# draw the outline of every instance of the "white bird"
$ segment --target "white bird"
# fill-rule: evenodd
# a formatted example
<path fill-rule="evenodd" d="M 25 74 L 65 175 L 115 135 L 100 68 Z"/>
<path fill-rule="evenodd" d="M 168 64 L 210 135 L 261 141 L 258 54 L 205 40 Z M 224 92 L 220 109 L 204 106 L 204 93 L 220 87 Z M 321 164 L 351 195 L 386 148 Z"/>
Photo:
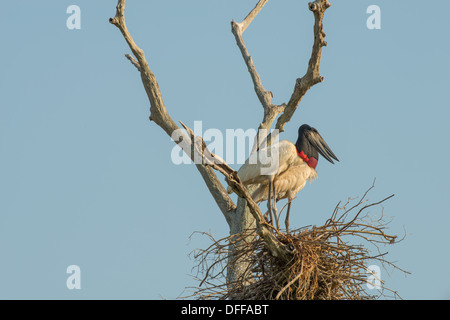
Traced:
<path fill-rule="evenodd" d="M 295 144 L 287 140 L 283 140 L 276 144 L 259 150 L 247 160 L 245 164 L 239 169 L 238 174 L 242 182 L 246 185 L 259 184 L 260 186 L 256 189 L 252 195 L 253 200 L 258 203 L 268 199 L 268 208 L 272 222 L 275 221 L 278 229 L 278 222 L 276 214 L 276 201 L 287 198 L 288 200 L 288 206 L 285 223 L 287 231 L 289 228 L 289 218 L 291 203 L 297 193 L 305 186 L 306 182 L 314 180 L 317 176 L 316 168 L 319 157 L 319 152 L 329 162 L 334 163 L 332 159 L 339 161 L 330 148 L 316 129 L 304 124 L 298 129 L 298 138 Z M 275 210 L 275 220 L 273 219 L 272 210 Z M 271 205 L 271 198 L 273 197 L 274 206 Z M 231 188 L 228 188 L 228 193 L 232 192 Z M 271 167 L 270 171 L 267 167 Z M 257 158 L 259 162 L 255 161 Z"/>

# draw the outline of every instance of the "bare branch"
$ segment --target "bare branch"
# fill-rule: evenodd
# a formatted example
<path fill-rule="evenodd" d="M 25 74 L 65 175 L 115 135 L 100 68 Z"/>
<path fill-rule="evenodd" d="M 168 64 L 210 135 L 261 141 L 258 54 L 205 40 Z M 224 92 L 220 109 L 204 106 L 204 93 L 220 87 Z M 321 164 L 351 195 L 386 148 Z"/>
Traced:
<path fill-rule="evenodd" d="M 174 130 L 178 129 L 178 127 L 168 114 L 164 104 L 159 86 L 155 76 L 150 69 L 142 49 L 140 49 L 134 41 L 127 28 L 124 15 L 125 9 L 125 0 L 119 0 L 116 9 L 116 16 L 108 20 L 119 29 L 130 48 L 133 54 L 136 58 L 140 66 L 141 78 L 151 105 L 150 112 L 151 110 L 150 120 L 154 121 L 170 136 Z"/>
<path fill-rule="evenodd" d="M 164 104 L 159 86 L 155 76 L 150 69 L 143 51 L 135 43 L 126 26 L 124 14 L 125 12 L 125 0 L 118 0 L 115 17 L 109 19 L 109 22 L 117 27 L 121 32 L 137 61 L 129 55 L 126 56 L 136 68 L 140 71 L 141 79 L 150 102 L 150 115 L 149 119 L 158 125 L 171 137 L 175 130 L 178 130 L 179 128 L 169 115 Z M 199 171 L 209 190 L 226 219 L 230 224 L 230 215 L 236 207 L 223 186 L 212 169 L 201 164 L 195 165 Z M 182 140 L 182 139 L 175 142 L 179 144 Z"/>
<path fill-rule="evenodd" d="M 258 129 L 270 129 L 274 120 L 280 115 L 275 126 L 279 133 L 283 132 L 285 124 L 289 122 L 296 110 L 298 105 L 303 97 L 310 88 L 316 84 L 324 81 L 324 79 L 320 74 L 320 64 L 322 51 L 322 47 L 327 45 L 324 39 L 326 35 L 323 30 L 323 19 L 326 9 L 331 6 L 328 0 L 316 0 L 309 3 L 309 9 L 313 12 L 315 20 L 314 29 L 314 42 L 311 56 L 306 74 L 301 78 L 297 78 L 294 90 L 288 104 L 274 105 L 271 101 L 273 97 L 272 92 L 265 90 L 263 86 L 259 75 L 250 56 L 242 38 L 242 34 L 245 30 L 268 1 L 269 0 L 260 0 L 255 7 L 240 24 L 232 20 L 232 31 L 235 36 L 237 44 L 241 51 L 243 57 L 253 81 L 255 91 L 264 109 L 264 117 Z M 253 146 L 253 151 L 257 149 L 262 142 L 258 142 Z M 273 138 L 270 134 L 267 140 L 269 145 Z"/>
<path fill-rule="evenodd" d="M 307 71 L 303 77 L 296 80 L 294 90 L 283 114 L 278 118 L 276 126 L 280 133 L 284 131 L 285 124 L 290 121 L 298 105 L 303 97 L 310 88 L 316 84 L 324 81 L 324 77 L 320 76 L 320 64 L 322 52 L 322 47 L 327 45 L 324 39 L 326 35 L 323 29 L 323 19 L 325 11 L 331 6 L 330 2 L 327 0 L 316 0 L 309 3 L 309 9 L 313 12 L 315 20 L 314 29 L 314 40 L 312 52 Z"/>
<path fill-rule="evenodd" d="M 129 54 L 125 54 L 125 57 L 136 67 L 138 71 L 141 71 L 140 65 L 138 61 L 137 61 Z"/>
<path fill-rule="evenodd" d="M 283 112 L 286 106 L 285 104 L 277 105 L 272 104 L 272 100 L 273 96 L 272 92 L 268 91 L 263 87 L 262 82 L 251 57 L 246 47 L 242 37 L 243 33 L 264 6 L 269 0 L 260 0 L 255 7 L 240 24 L 234 21 L 231 22 L 232 32 L 234 35 L 237 43 L 252 79 L 255 92 L 264 109 L 264 115 L 263 120 L 259 126 L 259 129 L 270 129 L 273 122 L 279 114 Z M 255 143 L 254 150 L 261 144 L 259 143 Z"/>
<path fill-rule="evenodd" d="M 272 92 L 265 90 L 263 86 L 259 75 L 256 69 L 252 59 L 246 47 L 242 38 L 242 31 L 240 26 L 237 22 L 233 21 L 231 23 L 232 27 L 232 31 L 235 36 L 237 44 L 240 50 L 252 79 L 254 86 L 255 91 L 262 105 L 265 109 L 270 107 L 272 105 L 271 100 L 273 96 Z"/>
<path fill-rule="evenodd" d="M 240 24 L 241 32 L 242 34 L 257 15 L 266 4 L 267 4 L 268 0 L 259 0 L 255 7 Z"/>

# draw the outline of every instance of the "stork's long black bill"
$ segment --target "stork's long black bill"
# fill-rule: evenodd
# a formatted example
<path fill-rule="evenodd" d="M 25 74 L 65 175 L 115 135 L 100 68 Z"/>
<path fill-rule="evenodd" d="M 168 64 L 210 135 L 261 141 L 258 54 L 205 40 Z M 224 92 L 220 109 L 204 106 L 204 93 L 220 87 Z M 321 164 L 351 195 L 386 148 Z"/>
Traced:
<path fill-rule="evenodd" d="M 335 164 L 334 163 L 332 159 L 339 161 L 339 160 L 328 145 L 327 144 L 320 134 L 319 134 L 317 130 L 313 129 L 313 130 L 309 131 L 307 135 L 306 135 L 311 144 L 315 147 L 322 156 L 331 163 Z"/>

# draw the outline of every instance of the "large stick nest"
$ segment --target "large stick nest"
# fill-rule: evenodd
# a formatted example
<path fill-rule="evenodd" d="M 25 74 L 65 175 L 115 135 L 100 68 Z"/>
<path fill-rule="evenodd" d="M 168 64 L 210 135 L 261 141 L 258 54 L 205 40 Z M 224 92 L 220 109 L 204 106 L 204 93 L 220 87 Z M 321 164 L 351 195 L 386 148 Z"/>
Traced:
<path fill-rule="evenodd" d="M 374 299 L 389 295 L 399 297 L 397 292 L 385 287 L 385 282 L 372 272 L 373 267 L 386 270 L 390 267 L 403 271 L 385 258 L 387 252 L 381 252 L 379 247 L 398 243 L 398 238 L 385 233 L 386 226 L 389 222 L 385 222 L 383 212 L 376 218 L 365 212 L 367 208 L 380 204 L 391 197 L 376 203 L 368 204 L 365 198 L 371 187 L 355 205 L 351 205 L 353 200 L 349 199 L 343 206 L 337 205 L 332 215 L 323 226 L 306 227 L 286 233 L 274 230 L 277 238 L 283 243 L 294 249 L 292 259 L 287 263 L 271 255 L 261 238 L 252 229 L 240 234 L 216 240 L 208 233 L 200 233 L 209 237 L 213 243 L 210 247 L 204 250 L 194 250 L 193 255 L 197 262 L 196 269 L 200 284 L 189 297 L 201 299 L 290 300 L 315 299 Z M 233 282 L 226 281 L 234 272 L 236 276 Z M 236 270 L 235 266 L 245 266 L 244 269 Z M 369 248 L 374 249 L 374 255 Z"/>

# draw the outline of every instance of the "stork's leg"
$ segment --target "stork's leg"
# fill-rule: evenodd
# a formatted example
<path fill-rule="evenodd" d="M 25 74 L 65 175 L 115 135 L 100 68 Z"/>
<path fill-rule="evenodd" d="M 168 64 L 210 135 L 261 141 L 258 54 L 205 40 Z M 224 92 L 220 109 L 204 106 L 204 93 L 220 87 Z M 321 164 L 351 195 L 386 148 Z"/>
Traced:
<path fill-rule="evenodd" d="M 288 205 L 286 216 L 285 220 L 286 232 L 289 233 L 289 217 L 291 205 L 291 200 L 289 200 Z"/>
<path fill-rule="evenodd" d="M 267 206 L 270 217 L 270 222 L 273 226 L 273 220 L 274 222 L 273 215 L 271 201 L 271 195 L 272 183 L 270 179 L 269 180 L 268 188 L 269 187 L 268 193 L 268 197 Z"/>
<path fill-rule="evenodd" d="M 273 213 L 276 226 L 276 229 L 279 230 L 279 223 L 277 211 L 276 202 L 276 196 L 277 198 L 275 182 L 273 182 Z"/>

